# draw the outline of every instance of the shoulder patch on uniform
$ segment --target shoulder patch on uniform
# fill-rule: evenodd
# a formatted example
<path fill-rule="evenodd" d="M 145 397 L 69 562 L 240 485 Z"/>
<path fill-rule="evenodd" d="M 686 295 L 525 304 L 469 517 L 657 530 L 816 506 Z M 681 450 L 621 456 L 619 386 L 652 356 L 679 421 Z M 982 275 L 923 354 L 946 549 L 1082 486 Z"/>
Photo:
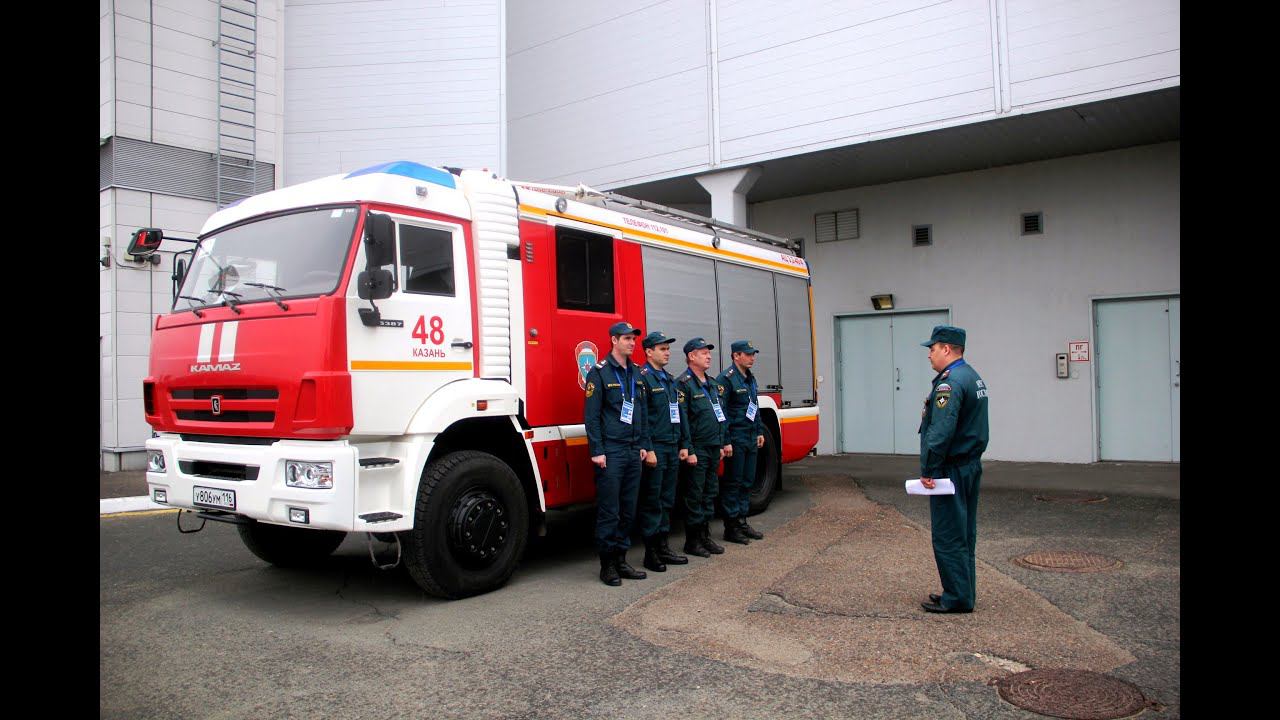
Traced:
<path fill-rule="evenodd" d="M 936 404 L 939 409 L 943 408 L 948 404 L 949 396 L 943 395 L 936 398 Z"/>
<path fill-rule="evenodd" d="M 586 386 L 585 392 L 587 399 L 593 396 L 595 390 L 595 386 L 593 382 L 588 382 Z"/>
<path fill-rule="evenodd" d="M 947 383 L 942 383 L 936 387 L 936 392 L 948 392 L 952 390 L 951 386 Z"/>
<path fill-rule="evenodd" d="M 685 393 L 681 390 L 677 389 L 678 401 L 682 403 L 686 402 L 686 398 Z"/>
<path fill-rule="evenodd" d="M 725 387 L 722 385 L 717 385 L 719 395 L 724 395 L 725 393 Z"/>

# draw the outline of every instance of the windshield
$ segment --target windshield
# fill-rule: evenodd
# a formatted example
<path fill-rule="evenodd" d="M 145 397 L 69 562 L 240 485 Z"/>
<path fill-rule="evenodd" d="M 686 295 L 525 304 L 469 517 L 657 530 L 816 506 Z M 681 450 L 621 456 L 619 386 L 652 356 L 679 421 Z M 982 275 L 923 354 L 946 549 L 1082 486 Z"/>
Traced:
<path fill-rule="evenodd" d="M 312 296 L 330 293 L 337 288 L 358 215 L 354 206 L 303 211 L 254 221 L 206 236 L 197 247 L 175 304 L 175 309 L 219 304 L 270 301 L 274 298 Z"/>

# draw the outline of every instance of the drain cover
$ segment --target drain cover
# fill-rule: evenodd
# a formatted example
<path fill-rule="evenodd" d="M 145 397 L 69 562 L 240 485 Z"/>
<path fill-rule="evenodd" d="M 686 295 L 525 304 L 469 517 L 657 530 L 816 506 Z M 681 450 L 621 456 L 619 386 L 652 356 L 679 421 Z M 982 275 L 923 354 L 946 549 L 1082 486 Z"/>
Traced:
<path fill-rule="evenodd" d="M 1009 703 L 1038 714 L 1073 720 L 1111 720 L 1130 716 L 1152 705 L 1138 688 L 1129 683 L 1103 674 L 1080 670 L 1062 669 L 1038 669 L 1014 674 L 998 679 L 996 683 L 1000 696 Z"/>
<path fill-rule="evenodd" d="M 1012 562 L 1023 567 L 1043 571 L 1077 573 L 1094 572 L 1116 568 L 1123 564 L 1120 560 L 1106 556 L 1092 553 L 1071 551 L 1063 552 L 1034 552 L 1011 558 Z"/>
<path fill-rule="evenodd" d="M 1047 502 L 1080 503 L 1094 503 L 1103 502 L 1107 500 L 1106 496 L 1091 493 L 1081 492 L 1065 492 L 1061 493 L 1048 493 L 1035 495 L 1036 500 Z"/>

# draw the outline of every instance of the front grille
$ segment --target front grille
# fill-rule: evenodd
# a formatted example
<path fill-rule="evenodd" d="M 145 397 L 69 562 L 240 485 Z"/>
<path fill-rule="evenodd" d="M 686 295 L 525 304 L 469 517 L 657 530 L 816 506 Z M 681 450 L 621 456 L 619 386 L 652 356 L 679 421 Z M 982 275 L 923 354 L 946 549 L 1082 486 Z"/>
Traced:
<path fill-rule="evenodd" d="M 191 388 L 187 389 L 174 389 L 171 393 L 171 398 L 186 400 L 209 400 L 216 394 L 227 400 L 254 399 L 278 399 L 279 395 L 278 389 L 274 388 Z"/>
<path fill-rule="evenodd" d="M 265 437 L 250 437 L 211 435 L 201 434 L 183 433 L 179 436 L 185 441 L 225 444 L 258 445 L 270 445 L 276 442 L 279 438 Z"/>
<path fill-rule="evenodd" d="M 227 424 L 243 423 L 274 424 L 281 391 L 275 387 L 223 387 L 197 387 L 173 388 L 169 390 L 169 401 L 176 420 L 181 421 Z M 214 413 L 215 408 L 220 412 Z"/>
<path fill-rule="evenodd" d="M 185 420 L 211 422 L 243 422 L 274 423 L 275 412 L 251 411 L 242 411 L 224 410 L 219 414 L 215 415 L 210 410 L 177 410 L 176 414 L 179 420 Z"/>
<path fill-rule="evenodd" d="M 259 467 L 246 465 L 206 461 L 179 461 L 179 468 L 185 474 L 220 479 L 241 481 L 258 479 Z"/>

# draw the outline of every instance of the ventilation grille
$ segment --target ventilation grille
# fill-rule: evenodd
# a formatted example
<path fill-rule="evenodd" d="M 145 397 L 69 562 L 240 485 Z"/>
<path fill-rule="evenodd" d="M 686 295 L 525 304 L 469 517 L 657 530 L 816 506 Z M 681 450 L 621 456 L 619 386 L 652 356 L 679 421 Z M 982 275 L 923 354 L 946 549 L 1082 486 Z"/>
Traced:
<path fill-rule="evenodd" d="M 116 187 L 212 201 L 216 201 L 217 175 L 217 156 L 212 153 L 119 137 L 114 137 L 100 148 L 100 189 Z M 274 165 L 258 161 L 254 192 L 259 193 L 274 189 Z"/>
<path fill-rule="evenodd" d="M 1043 234 L 1043 215 L 1039 212 L 1027 213 L 1022 214 L 1022 235 L 1039 234 Z"/>
<path fill-rule="evenodd" d="M 855 208 L 831 212 L 815 214 L 815 230 L 816 242 L 821 243 L 860 238 L 860 227 L 859 210 Z"/>
<path fill-rule="evenodd" d="M 931 225 L 915 225 L 912 230 L 913 246 L 928 246 L 932 244 Z"/>

